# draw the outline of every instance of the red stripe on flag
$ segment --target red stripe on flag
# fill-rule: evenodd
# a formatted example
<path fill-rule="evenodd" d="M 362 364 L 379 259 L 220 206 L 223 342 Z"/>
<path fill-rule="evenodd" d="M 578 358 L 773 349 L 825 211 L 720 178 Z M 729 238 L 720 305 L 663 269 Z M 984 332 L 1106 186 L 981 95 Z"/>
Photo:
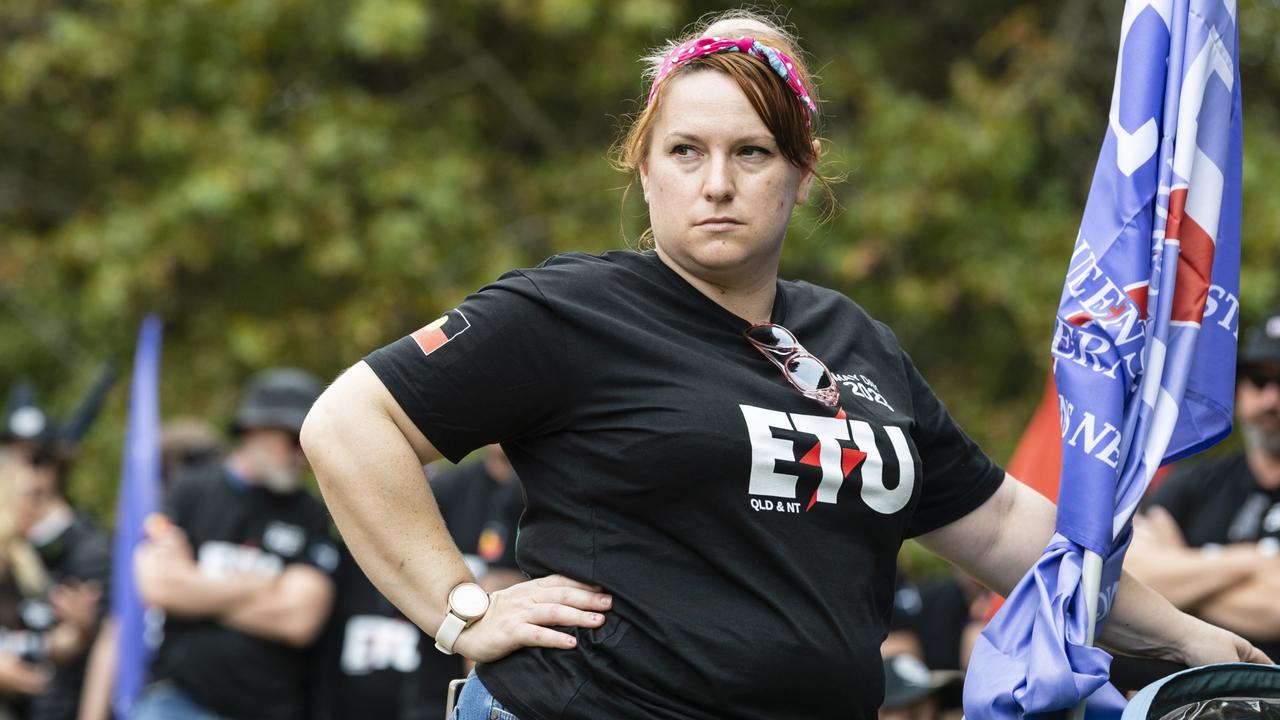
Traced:
<path fill-rule="evenodd" d="M 1147 319 L 1147 315 L 1149 292 L 1149 286 L 1145 281 L 1143 284 L 1126 289 L 1126 293 L 1138 307 L 1140 312 L 1139 317 L 1144 320 Z"/>
<path fill-rule="evenodd" d="M 1199 323 L 1203 320 L 1204 309 L 1210 284 L 1215 246 L 1211 236 L 1185 212 L 1187 189 L 1179 189 L 1171 192 L 1166 238 L 1180 240 L 1180 247 L 1175 288 L 1170 320 Z"/>
<path fill-rule="evenodd" d="M 442 327 L 438 327 L 432 328 L 429 326 L 420 329 L 412 333 L 411 336 L 426 356 L 443 345 L 450 339 L 446 336 Z"/>

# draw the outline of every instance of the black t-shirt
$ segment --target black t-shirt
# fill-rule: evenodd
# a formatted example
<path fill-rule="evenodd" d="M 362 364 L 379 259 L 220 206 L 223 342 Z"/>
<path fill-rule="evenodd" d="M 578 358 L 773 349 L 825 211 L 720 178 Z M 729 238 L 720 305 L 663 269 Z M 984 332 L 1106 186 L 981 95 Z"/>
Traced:
<path fill-rule="evenodd" d="M 109 588 L 111 557 L 108 538 L 101 528 L 84 513 L 76 513 L 71 523 L 59 534 L 48 542 L 36 548 L 52 581 L 57 584 L 73 581 L 81 582 L 94 581 L 101 586 L 100 616 L 105 613 L 106 605 L 109 601 Z M 26 720 L 72 720 L 76 717 L 87 661 L 88 649 L 76 659 L 57 668 L 46 691 L 32 698 Z"/>
<path fill-rule="evenodd" d="M 340 565 L 335 577 L 336 587 L 335 605 L 318 653 L 318 681 L 314 685 L 316 702 L 311 717 L 315 720 L 363 720 L 368 717 L 383 720 L 438 720 L 443 713 L 449 680 L 465 676 L 462 656 L 441 654 L 433 646 L 434 641 L 400 613 L 372 584 L 344 548 Z"/>
<path fill-rule="evenodd" d="M 1144 504 L 1163 506 L 1176 520 L 1189 547 L 1197 547 L 1213 544 L 1256 542 L 1264 538 L 1280 538 L 1280 490 L 1267 491 L 1259 487 L 1242 452 L 1226 456 L 1177 465 L 1166 480 L 1152 492 Z"/>
<path fill-rule="evenodd" d="M 281 573 L 290 564 L 306 564 L 329 574 L 337 568 L 339 554 L 330 536 L 326 512 L 318 501 L 304 492 L 281 495 L 246 484 L 215 465 L 174 478 L 165 502 L 165 514 L 186 532 L 202 572 L 213 575 L 241 572 Z M 202 705 L 218 714 L 241 718 L 284 719 L 301 718 L 305 705 L 306 651 L 244 633 L 208 619 L 194 621 L 168 617 L 164 625 L 164 637 L 152 667 L 152 679 L 173 681 Z"/>
<path fill-rule="evenodd" d="M 571 651 L 527 648 L 477 670 L 487 687 L 522 720 L 573 718 L 758 718 L 873 717 L 884 692 L 878 646 L 886 633 L 893 600 L 896 555 L 903 539 L 941 527 L 975 509 L 996 490 L 1004 474 L 953 422 L 888 330 L 842 294 L 801 282 L 780 282 L 772 316 L 830 368 L 841 385 L 840 412 L 802 395 L 742 335 L 748 324 L 696 290 L 650 252 L 558 255 L 536 269 L 510 272 L 448 313 L 444 326 L 425 328 L 368 356 L 369 364 L 433 445 L 454 462 L 478 446 L 500 440 L 527 491 L 516 560 L 532 578 L 556 573 L 603 586 L 616 600 L 602 628 L 573 630 L 579 645 Z"/>
<path fill-rule="evenodd" d="M 34 664 L 45 663 L 48 658 L 47 632 L 56 624 L 56 616 L 44 593 L 24 592 L 17 582 L 11 569 L 0 569 L 0 653 L 17 657 L 26 662 Z M 30 711 L 32 697 L 0 693 L 0 717 L 7 712 L 25 719 Z"/>
<path fill-rule="evenodd" d="M 1280 490 L 1265 490 L 1259 487 L 1243 453 L 1236 453 L 1220 457 L 1177 465 L 1166 480 L 1146 499 L 1145 504 L 1163 506 L 1176 520 L 1189 547 L 1260 541 L 1269 538 L 1273 541 L 1280 539 Z M 1280 642 L 1253 641 L 1256 645 L 1271 657 L 1280 657 Z"/>
<path fill-rule="evenodd" d="M 519 519 L 524 507 L 523 493 L 518 480 L 514 478 L 506 484 L 495 480 L 489 475 L 483 462 L 473 462 L 446 471 L 430 480 L 431 489 L 452 537 L 477 578 L 491 568 L 518 569 L 515 558 L 516 539 Z"/>

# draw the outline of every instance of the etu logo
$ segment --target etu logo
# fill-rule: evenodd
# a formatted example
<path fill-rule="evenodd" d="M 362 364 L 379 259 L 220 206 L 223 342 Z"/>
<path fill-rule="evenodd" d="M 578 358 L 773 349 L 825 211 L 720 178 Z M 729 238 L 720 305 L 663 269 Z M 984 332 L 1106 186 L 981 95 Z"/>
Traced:
<path fill-rule="evenodd" d="M 799 463 L 821 468 L 821 482 L 807 503 L 806 510 L 812 509 L 816 502 L 836 504 L 838 493 L 846 478 L 856 469 L 861 468 L 862 482 L 861 499 L 872 510 L 886 515 L 898 512 L 910 501 L 916 477 L 916 468 L 905 434 L 900 426 L 882 426 L 896 457 L 899 470 L 898 482 L 891 487 L 885 482 L 883 458 L 877 445 L 874 430 L 869 423 L 858 420 L 781 412 L 740 404 L 752 447 L 752 458 L 749 495 L 796 499 L 798 475 L 778 471 L 780 463 Z M 792 440 L 775 436 L 775 429 L 788 430 L 815 436 L 818 442 L 797 461 L 795 444 Z"/>

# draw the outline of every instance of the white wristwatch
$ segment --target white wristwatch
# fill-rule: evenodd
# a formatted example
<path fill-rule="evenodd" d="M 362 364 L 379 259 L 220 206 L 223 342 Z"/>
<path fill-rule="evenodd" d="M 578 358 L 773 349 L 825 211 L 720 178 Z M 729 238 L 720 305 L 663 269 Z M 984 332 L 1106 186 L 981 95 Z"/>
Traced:
<path fill-rule="evenodd" d="M 450 655 L 454 654 L 453 646 L 461 632 L 484 615 L 489 606 L 489 594 L 474 582 L 464 582 L 454 587 L 448 597 L 448 611 L 435 636 L 435 646 L 439 651 Z"/>

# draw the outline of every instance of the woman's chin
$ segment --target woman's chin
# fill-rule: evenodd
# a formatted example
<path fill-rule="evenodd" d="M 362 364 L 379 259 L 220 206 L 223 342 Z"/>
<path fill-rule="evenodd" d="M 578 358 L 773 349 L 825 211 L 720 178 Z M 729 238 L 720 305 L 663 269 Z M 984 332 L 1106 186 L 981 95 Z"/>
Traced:
<path fill-rule="evenodd" d="M 715 237 L 707 239 L 699 239 L 688 247 L 690 259 L 698 266 L 710 272 L 721 274 L 739 271 L 756 271 L 760 264 L 777 257 L 775 253 L 755 242 L 744 242 L 741 238 L 721 237 Z"/>

